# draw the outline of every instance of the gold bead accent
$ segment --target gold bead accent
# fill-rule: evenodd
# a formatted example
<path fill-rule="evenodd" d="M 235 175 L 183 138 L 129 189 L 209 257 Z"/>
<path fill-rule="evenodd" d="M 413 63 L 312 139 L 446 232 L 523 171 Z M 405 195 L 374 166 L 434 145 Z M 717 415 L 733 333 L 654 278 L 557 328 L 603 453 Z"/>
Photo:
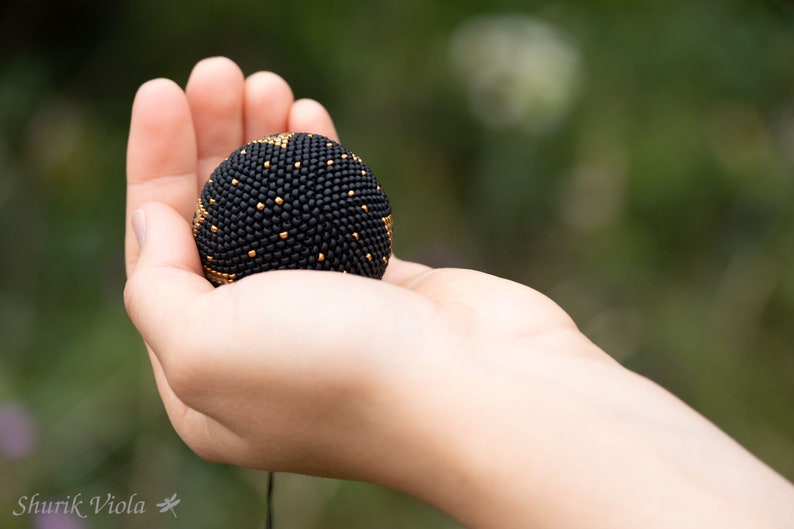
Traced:
<path fill-rule="evenodd" d="M 334 165 L 334 160 L 329 160 L 326 162 L 327 166 L 331 166 Z"/>
<path fill-rule="evenodd" d="M 288 238 L 288 234 L 289 235 L 287 231 L 286 231 L 279 233 L 279 237 L 283 240 Z"/>
<path fill-rule="evenodd" d="M 213 233 L 217 233 L 218 231 L 218 227 L 214 225 L 212 225 L 211 228 L 210 228 Z"/>
<path fill-rule="evenodd" d="M 296 169 L 300 169 L 301 167 L 301 162 L 299 161 L 297 162 L 295 162 L 294 167 Z"/>
<path fill-rule="evenodd" d="M 271 167 L 271 163 L 269 160 L 264 162 L 264 167 L 265 169 L 269 169 Z"/>
<path fill-rule="evenodd" d="M 258 202 L 256 206 L 257 210 L 261 211 L 265 209 L 265 205 L 263 203 L 259 202 Z"/>
<path fill-rule="evenodd" d="M 351 197 L 355 196 L 355 191 L 353 190 L 349 190 L 347 194 L 350 198 Z"/>
<path fill-rule="evenodd" d="M 351 234 L 354 240 L 358 241 L 360 237 L 359 234 L 360 233 L 355 232 Z"/>
<path fill-rule="evenodd" d="M 254 141 L 260 144 L 264 143 L 274 145 L 283 148 L 287 148 L 289 142 L 291 138 L 296 133 L 279 133 L 281 134 L 270 136 L 264 137 Z"/>
<path fill-rule="evenodd" d="M 247 153 L 246 149 L 242 149 L 240 153 L 242 155 L 246 155 Z"/>
<path fill-rule="evenodd" d="M 388 216 L 381 218 L 387 233 L 391 245 L 393 241 L 393 221 L 392 214 L 389 214 Z"/>
<path fill-rule="evenodd" d="M 389 263 L 388 262 L 388 258 L 385 256 L 382 257 L 382 262 L 385 264 Z"/>
<path fill-rule="evenodd" d="M 282 205 L 284 202 L 283 198 L 279 197 L 276 197 L 275 199 L 275 203 L 278 205 Z"/>
<path fill-rule="evenodd" d="M 256 252 L 255 250 L 251 250 L 248 252 L 248 256 L 251 258 L 254 258 L 256 256 Z"/>
<path fill-rule="evenodd" d="M 239 181 L 236 179 L 232 179 L 231 184 L 231 185 L 236 186 L 238 185 Z"/>
<path fill-rule="evenodd" d="M 362 176 L 366 176 L 367 174 L 366 170 L 362 170 L 361 173 Z"/>
<path fill-rule="evenodd" d="M 364 212 L 368 212 L 368 206 L 366 204 L 362 204 L 361 207 L 361 208 Z"/>
<path fill-rule="evenodd" d="M 214 205 L 216 202 L 217 201 L 213 198 L 210 198 L 209 203 L 210 205 Z"/>
<path fill-rule="evenodd" d="M 344 152 L 341 156 L 342 159 L 347 159 L 348 157 L 349 156 L 345 153 Z"/>
<path fill-rule="evenodd" d="M 366 256 L 365 256 L 368 261 L 372 261 L 372 255 L 369 253 L 367 253 Z"/>
<path fill-rule="evenodd" d="M 206 258 L 207 262 L 211 262 L 210 263 L 213 261 L 213 257 L 209 255 L 207 255 Z"/>
<path fill-rule="evenodd" d="M 376 188 L 377 191 L 381 191 L 381 187 L 379 184 Z"/>
<path fill-rule="evenodd" d="M 216 284 L 225 284 L 232 283 L 236 278 L 236 274 L 221 273 L 210 268 L 206 266 L 203 266 L 203 270 L 206 278 L 212 282 Z"/>
<path fill-rule="evenodd" d="M 333 143 L 331 142 L 327 142 L 326 145 L 326 147 L 332 147 L 333 145 Z"/>
<path fill-rule="evenodd" d="M 318 262 L 323 262 L 325 259 L 325 255 L 323 253 L 319 253 L 317 259 Z"/>
<path fill-rule="evenodd" d="M 209 213 L 204 206 L 204 205 L 200 197 L 197 202 L 195 211 L 194 216 L 192 222 L 192 230 L 194 238 L 197 237 L 197 232 L 200 226 L 205 220 L 208 217 Z"/>

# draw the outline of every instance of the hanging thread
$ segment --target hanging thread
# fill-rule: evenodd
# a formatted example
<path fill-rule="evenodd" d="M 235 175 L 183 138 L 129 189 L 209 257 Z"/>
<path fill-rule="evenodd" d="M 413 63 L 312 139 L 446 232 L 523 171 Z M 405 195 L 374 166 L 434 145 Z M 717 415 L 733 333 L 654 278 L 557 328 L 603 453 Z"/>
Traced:
<path fill-rule="evenodd" d="M 266 516 L 265 529 L 273 529 L 273 503 L 272 499 L 274 486 L 274 472 L 268 472 L 268 481 L 266 495 L 266 500 L 267 512 Z"/>

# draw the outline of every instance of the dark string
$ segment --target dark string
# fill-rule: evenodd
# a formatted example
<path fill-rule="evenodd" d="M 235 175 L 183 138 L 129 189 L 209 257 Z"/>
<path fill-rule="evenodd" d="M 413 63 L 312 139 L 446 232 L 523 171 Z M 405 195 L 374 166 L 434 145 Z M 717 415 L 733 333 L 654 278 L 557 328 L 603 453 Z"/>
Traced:
<path fill-rule="evenodd" d="M 267 515 L 266 513 L 265 529 L 273 529 L 273 503 L 272 499 L 274 486 L 274 472 L 268 472 L 268 479 L 266 497 Z"/>

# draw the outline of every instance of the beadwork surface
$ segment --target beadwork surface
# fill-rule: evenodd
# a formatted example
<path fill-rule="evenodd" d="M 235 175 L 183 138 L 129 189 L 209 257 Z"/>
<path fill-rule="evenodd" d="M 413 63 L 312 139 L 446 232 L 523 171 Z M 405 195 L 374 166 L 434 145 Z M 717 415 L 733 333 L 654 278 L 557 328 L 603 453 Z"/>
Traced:
<path fill-rule="evenodd" d="M 304 133 L 282 133 L 253 141 L 236 150 L 215 169 L 200 195 L 193 220 L 193 232 L 207 279 L 217 286 L 229 283 L 255 273 L 281 269 L 306 269 L 336 271 L 378 278 L 383 276 L 391 254 L 392 220 L 389 202 L 374 174 L 360 158 L 341 145 L 321 135 Z"/>

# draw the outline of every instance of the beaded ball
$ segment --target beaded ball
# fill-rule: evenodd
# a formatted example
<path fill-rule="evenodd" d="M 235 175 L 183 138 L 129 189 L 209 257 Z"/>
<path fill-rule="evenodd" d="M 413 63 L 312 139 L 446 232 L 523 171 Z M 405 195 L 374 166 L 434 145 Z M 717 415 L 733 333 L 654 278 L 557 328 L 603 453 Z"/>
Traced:
<path fill-rule="evenodd" d="M 375 176 L 359 157 L 338 143 L 318 134 L 302 133 L 281 133 L 253 141 L 237 149 L 215 169 L 201 192 L 193 219 L 193 232 L 206 278 L 216 286 L 233 282 L 251 274 L 279 269 L 302 269 L 336 271 L 380 279 L 384 274 L 391 255 L 392 237 L 392 216 L 388 200 Z"/>

